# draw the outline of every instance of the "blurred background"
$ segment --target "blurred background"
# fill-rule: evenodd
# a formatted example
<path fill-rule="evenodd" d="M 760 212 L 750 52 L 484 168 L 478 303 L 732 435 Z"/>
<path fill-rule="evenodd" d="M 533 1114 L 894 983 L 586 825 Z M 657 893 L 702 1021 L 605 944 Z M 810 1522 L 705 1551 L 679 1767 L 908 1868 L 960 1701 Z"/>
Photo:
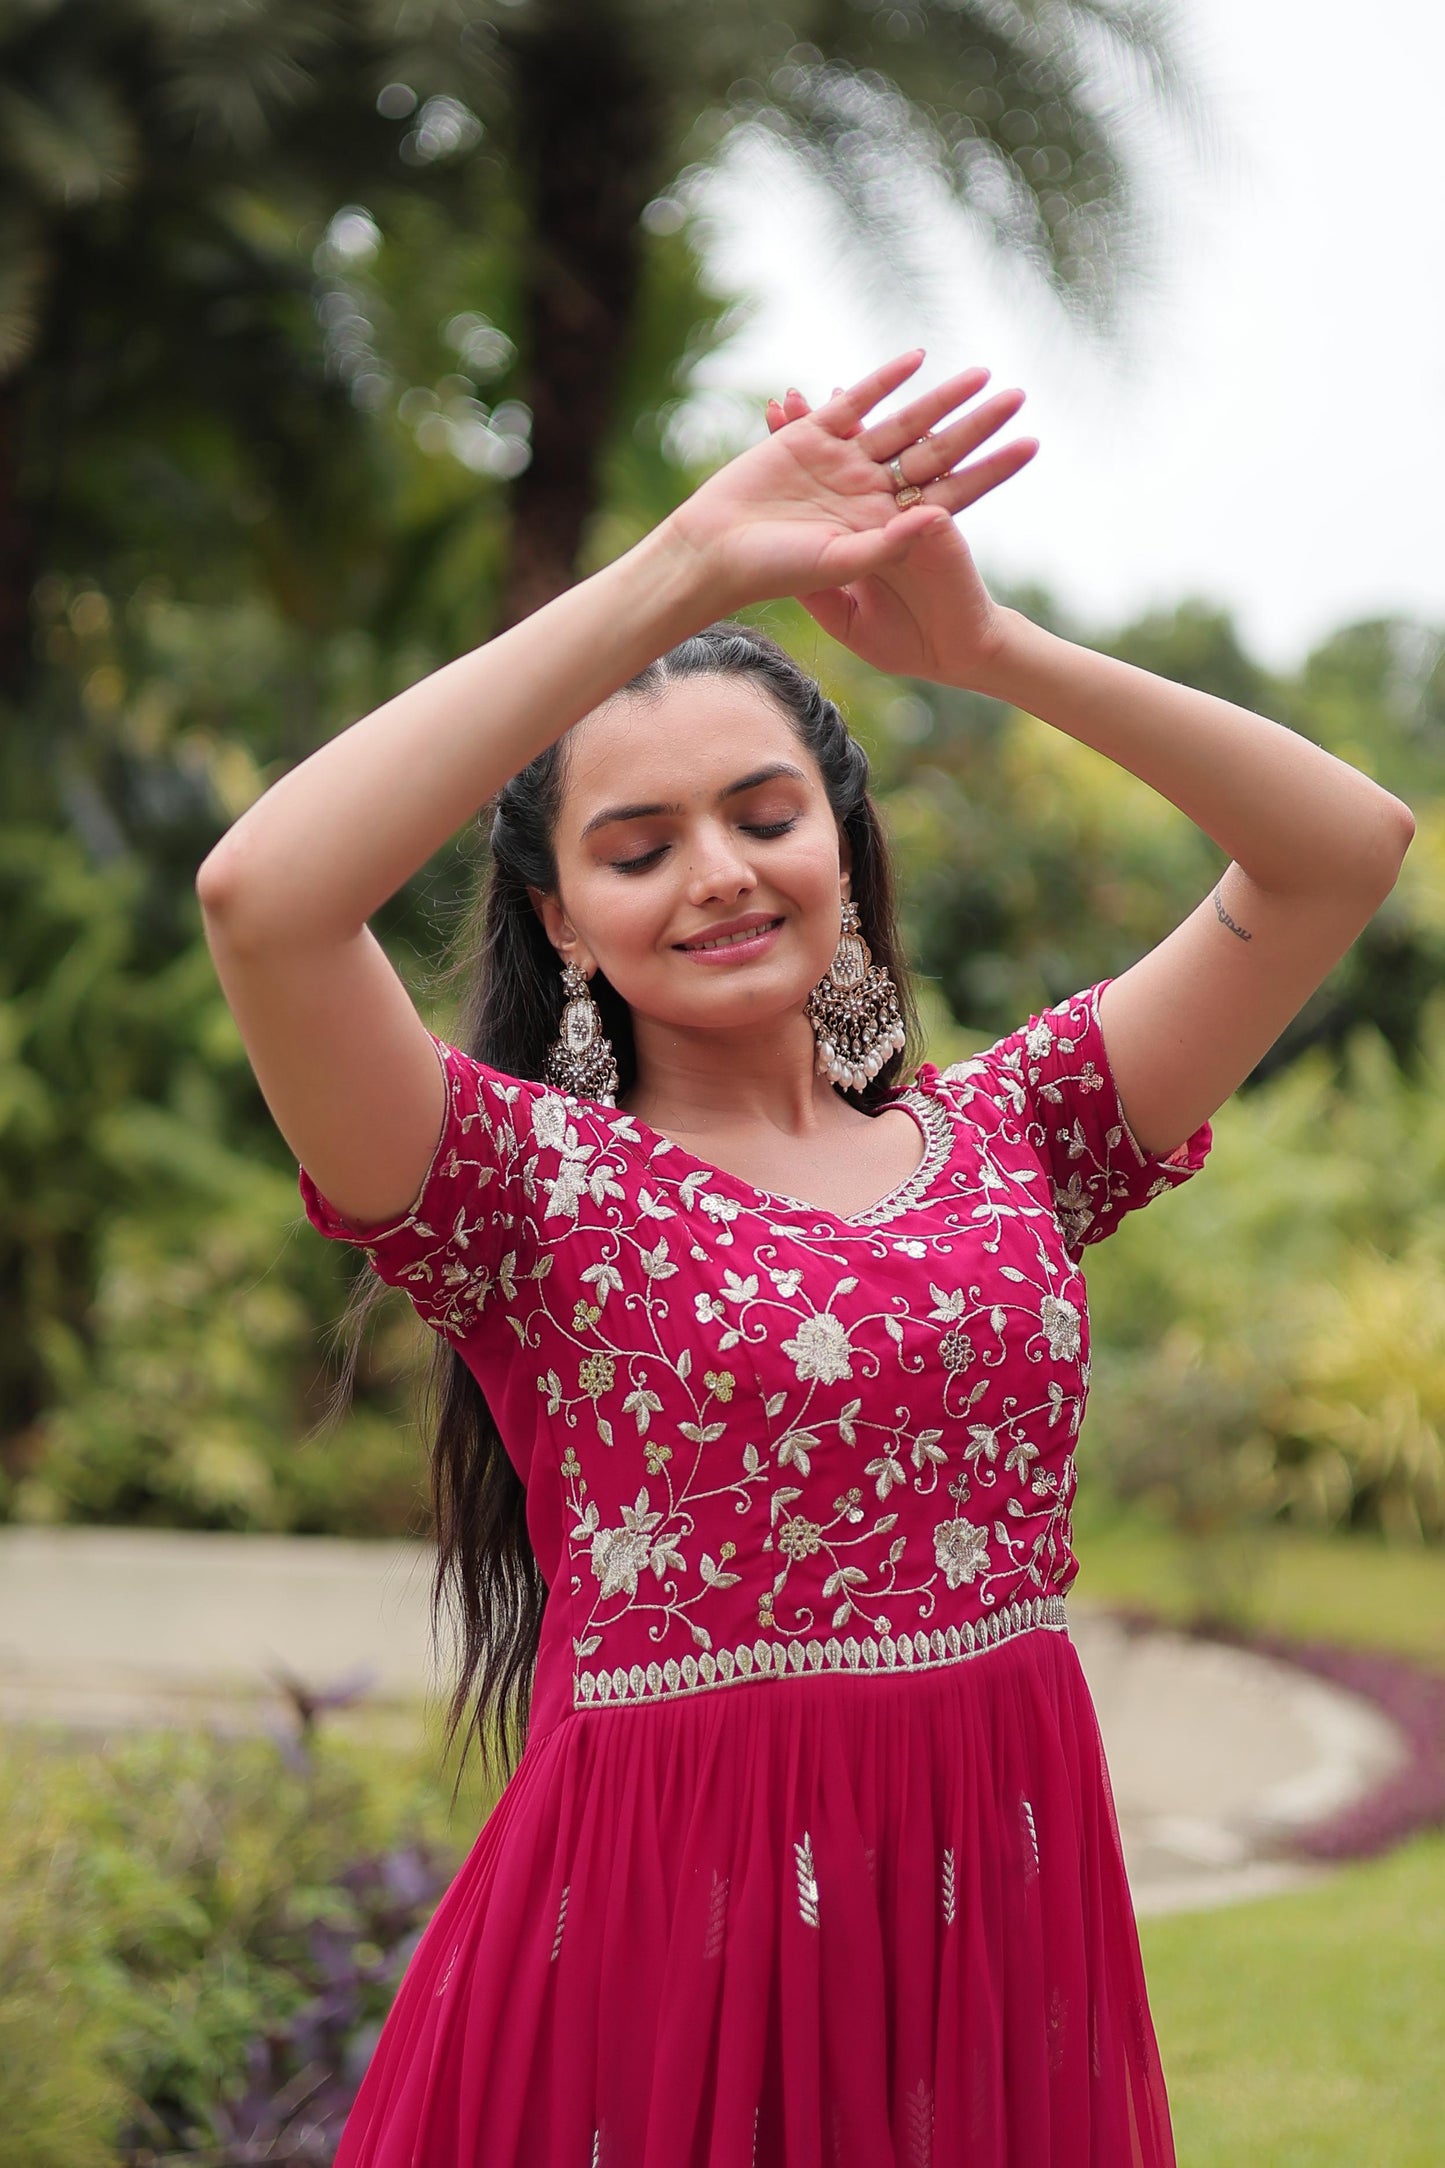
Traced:
<path fill-rule="evenodd" d="M 1276 717 L 1372 776 L 1411 805 L 1418 829 L 1396 892 L 1218 1119 L 1208 1174 L 1089 1259 L 1096 1353 L 1078 1521 L 1082 1592 L 1233 1634 L 1316 1636 L 1398 1660 L 1409 1681 L 1445 1676 L 1445 399 L 1437 114 L 1445 28 L 1426 0 L 1384 0 L 1365 22 L 1338 0 L 1029 0 L 207 0 L 18 0 L 0 15 L 0 1516 L 10 1530 L 113 1528 L 424 1541 L 429 1510 L 415 1387 L 425 1334 L 399 1296 L 367 1343 L 347 1421 L 319 1438 L 333 1327 L 359 1261 L 315 1240 L 204 948 L 192 880 L 216 838 L 288 767 L 392 693 L 612 559 L 763 428 L 762 402 L 796 383 L 813 402 L 910 343 L 929 349 L 917 388 L 977 361 L 1028 389 L 1039 458 L 963 525 L 996 592 L 1060 632 Z M 79 1754 L 23 1725 L 0 1730 L 0 2118 L 18 2168 L 330 2157 L 327 2134 L 407 1948 L 486 1801 L 450 1815 L 430 1757 L 325 1745 L 304 1691 L 281 1747 L 170 1734 Z M 1224 856 L 1165 800 L 1037 720 L 964 693 L 872 674 L 789 603 L 753 612 L 817 672 L 867 744 L 897 851 L 934 1058 L 956 1059 L 1153 946 L 1210 889 Z M 1437 1832 L 1268 1910 L 1156 1924 L 1145 1946 L 1188 2162 L 1435 2162 L 1445 1846 Z M 483 848 L 472 823 L 377 918 L 429 1024 L 449 1030 L 432 991 Z"/>

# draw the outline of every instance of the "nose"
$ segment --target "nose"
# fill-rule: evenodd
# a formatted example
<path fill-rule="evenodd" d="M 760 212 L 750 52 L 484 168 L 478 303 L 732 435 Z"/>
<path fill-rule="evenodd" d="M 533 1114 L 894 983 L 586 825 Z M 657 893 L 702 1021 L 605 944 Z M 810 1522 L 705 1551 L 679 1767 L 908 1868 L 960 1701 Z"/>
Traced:
<path fill-rule="evenodd" d="M 756 888 L 757 876 L 736 835 L 725 823 L 707 819 L 689 836 L 686 892 L 690 903 L 700 907 L 712 902 L 730 902 Z"/>

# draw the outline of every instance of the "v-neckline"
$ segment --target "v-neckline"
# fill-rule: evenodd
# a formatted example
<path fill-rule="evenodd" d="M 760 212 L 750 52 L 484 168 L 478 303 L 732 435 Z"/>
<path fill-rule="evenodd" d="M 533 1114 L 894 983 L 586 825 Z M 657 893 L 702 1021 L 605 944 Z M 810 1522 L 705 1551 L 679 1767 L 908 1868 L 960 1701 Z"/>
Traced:
<path fill-rule="evenodd" d="M 952 1139 L 952 1126 L 942 1105 L 916 1083 L 892 1095 L 877 1112 L 900 1108 L 909 1114 L 920 1132 L 923 1150 L 914 1170 L 870 1205 L 847 1215 L 819 1202 L 762 1188 L 746 1178 L 705 1159 L 626 1108 L 617 1112 L 670 1152 L 677 1152 L 694 1168 L 768 1206 L 784 1208 L 786 1217 L 802 1213 L 831 1220 L 843 1226 L 878 1224 L 899 1216 L 921 1198 L 945 1163 Z"/>

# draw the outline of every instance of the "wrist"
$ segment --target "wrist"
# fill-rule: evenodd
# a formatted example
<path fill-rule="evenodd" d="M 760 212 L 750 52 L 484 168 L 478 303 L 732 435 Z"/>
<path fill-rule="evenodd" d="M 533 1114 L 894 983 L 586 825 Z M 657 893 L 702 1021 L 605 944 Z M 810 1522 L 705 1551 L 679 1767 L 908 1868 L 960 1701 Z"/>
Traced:
<path fill-rule="evenodd" d="M 953 681 L 966 689 L 1010 705 L 1026 705 L 1030 672 L 1056 637 L 1012 607 L 999 606 L 994 628 L 987 645 L 970 658 L 965 672 L 954 676 Z"/>
<path fill-rule="evenodd" d="M 728 588 L 715 562 L 684 534 L 671 513 L 647 533 L 627 554 L 636 562 L 665 616 L 685 628 L 672 634 L 677 640 L 721 617 L 731 616 L 741 605 L 741 598 Z"/>

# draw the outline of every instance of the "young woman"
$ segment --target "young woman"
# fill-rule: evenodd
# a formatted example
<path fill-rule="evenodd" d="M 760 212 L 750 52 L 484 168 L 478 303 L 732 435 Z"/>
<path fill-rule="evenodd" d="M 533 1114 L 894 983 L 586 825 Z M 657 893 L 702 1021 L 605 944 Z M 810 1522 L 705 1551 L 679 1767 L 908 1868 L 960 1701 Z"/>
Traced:
<path fill-rule="evenodd" d="M 618 561 L 350 727 L 274 785 L 208 857 L 197 882 L 215 964 L 318 1231 L 357 1246 L 434 1331 L 447 1386 L 433 1458 L 441 1573 L 454 1579 L 477 1715 L 528 1712 L 524 1752 L 411 1959 L 342 2138 L 338 2168 L 1154 2168 L 1173 2162 L 1167 2107 L 1098 1728 L 1067 1626 L 1073 1457 L 1089 1379 L 1082 1249 L 1202 1166 L 1218 1109 L 1358 935 L 1394 883 L 1414 824 L 1404 804 L 1276 723 L 1054 638 L 991 599 L 951 518 L 1032 456 L 1032 439 L 981 452 L 1021 403 L 970 369 L 885 417 L 869 418 L 917 369 L 911 351 L 811 411 L 795 393 L 769 430 Z M 1210 897 L 1131 969 L 1061 1000 L 958 1068 L 906 1070 L 907 986 L 865 758 L 815 681 L 731 611 L 788 594 L 873 665 L 1008 699 L 1134 771 L 1195 820 L 1232 859 Z M 458 1044 L 428 1031 L 366 922 L 483 805 L 492 801 L 490 892 Z"/>

